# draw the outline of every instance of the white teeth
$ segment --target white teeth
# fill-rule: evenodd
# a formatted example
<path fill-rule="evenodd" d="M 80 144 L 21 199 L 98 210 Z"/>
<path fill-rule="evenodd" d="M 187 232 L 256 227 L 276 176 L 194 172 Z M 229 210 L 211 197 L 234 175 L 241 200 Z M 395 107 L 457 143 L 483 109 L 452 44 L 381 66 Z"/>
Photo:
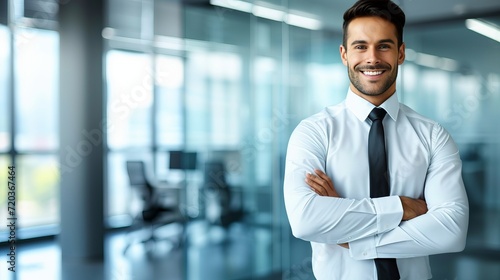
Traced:
<path fill-rule="evenodd" d="M 363 73 L 366 75 L 375 76 L 373 75 L 378 75 L 382 74 L 383 71 L 364 71 Z"/>

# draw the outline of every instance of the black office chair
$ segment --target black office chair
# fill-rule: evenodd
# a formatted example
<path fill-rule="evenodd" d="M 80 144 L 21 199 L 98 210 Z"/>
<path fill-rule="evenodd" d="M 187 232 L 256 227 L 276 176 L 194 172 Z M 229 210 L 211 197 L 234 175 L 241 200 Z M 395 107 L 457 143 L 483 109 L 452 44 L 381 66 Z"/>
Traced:
<path fill-rule="evenodd" d="M 227 229 L 232 223 L 240 220 L 243 218 L 244 214 L 241 206 L 237 207 L 234 206 L 235 199 L 230 187 L 226 180 L 226 172 L 223 161 L 209 161 L 205 163 L 204 178 L 204 184 L 203 189 L 205 200 L 205 204 L 207 219 L 210 223 L 219 225 Z"/>
<path fill-rule="evenodd" d="M 174 240 L 168 239 L 176 246 L 180 246 L 184 240 L 185 220 L 179 208 L 179 197 L 178 190 L 166 188 L 158 188 L 152 185 L 146 175 L 145 164 L 141 161 L 127 161 L 126 166 L 130 184 L 140 196 L 142 204 L 140 212 L 135 216 L 132 224 L 129 230 L 129 234 L 138 230 L 146 229 L 147 235 L 139 241 L 146 244 L 154 246 L 155 242 L 164 238 L 159 238 L 155 233 L 157 229 L 166 225 L 176 223 L 182 226 L 181 234 Z M 124 250 L 124 254 L 134 242 L 133 238 L 127 244 Z M 148 246 L 148 252 L 154 247 Z"/>

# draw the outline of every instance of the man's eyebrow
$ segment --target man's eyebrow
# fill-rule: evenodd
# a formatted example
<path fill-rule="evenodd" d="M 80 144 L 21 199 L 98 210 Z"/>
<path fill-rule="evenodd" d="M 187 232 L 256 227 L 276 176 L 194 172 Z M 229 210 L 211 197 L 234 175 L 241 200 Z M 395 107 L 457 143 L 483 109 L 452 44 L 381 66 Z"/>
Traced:
<path fill-rule="evenodd" d="M 363 44 L 367 44 L 367 41 L 363 40 L 356 40 L 352 42 L 351 45 Z"/>
<path fill-rule="evenodd" d="M 390 43 L 395 44 L 394 40 L 390 39 L 382 39 L 377 42 L 378 44 L 383 43 Z M 356 40 L 352 42 L 351 45 L 363 44 L 367 44 L 367 41 L 365 40 Z"/>
<path fill-rule="evenodd" d="M 395 40 L 389 39 L 385 39 L 381 40 L 377 43 L 388 43 L 397 44 L 393 41 Z"/>

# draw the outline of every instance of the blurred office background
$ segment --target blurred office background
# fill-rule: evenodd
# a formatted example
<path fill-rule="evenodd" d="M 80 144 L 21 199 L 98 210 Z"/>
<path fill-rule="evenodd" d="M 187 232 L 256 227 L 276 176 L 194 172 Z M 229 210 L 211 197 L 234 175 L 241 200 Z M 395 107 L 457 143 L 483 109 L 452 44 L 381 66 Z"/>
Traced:
<path fill-rule="evenodd" d="M 212 0 L 119 0 L 97 1 L 69 0 L 0 0 L 0 185 L 0 279 L 22 279 L 312 279 L 310 249 L 307 242 L 295 239 L 291 234 L 283 204 L 282 178 L 288 136 L 300 120 L 344 98 L 349 82 L 338 52 L 341 41 L 342 14 L 354 1 L 326 0 L 277 0 L 255 1 Z M 463 175 L 470 201 L 471 217 L 467 247 L 462 253 L 432 256 L 434 279 L 496 279 L 500 273 L 500 66 L 500 3 L 495 0 L 399 1 L 407 16 L 405 39 L 407 46 L 406 62 L 401 66 L 397 90 L 400 100 L 423 114 L 440 122 L 451 134 L 460 147 L 463 164 Z M 158 240 L 151 248 L 135 243 L 125 252 L 134 215 L 140 207 L 140 201 L 129 181 L 126 161 L 144 161 L 148 177 L 159 184 L 180 189 L 179 207 L 186 220 L 181 231 L 185 238 L 179 246 Z M 9 271 L 7 212 L 7 166 L 16 167 L 17 256 L 15 274 Z M 196 154 L 196 165 L 188 168 L 172 166 L 171 156 L 178 151 Z M 221 202 L 222 189 L 210 188 L 207 178 L 232 195 L 228 204 Z M 241 214 L 221 223 L 224 206 Z M 168 224 L 163 234 L 175 234 L 180 228 Z"/>

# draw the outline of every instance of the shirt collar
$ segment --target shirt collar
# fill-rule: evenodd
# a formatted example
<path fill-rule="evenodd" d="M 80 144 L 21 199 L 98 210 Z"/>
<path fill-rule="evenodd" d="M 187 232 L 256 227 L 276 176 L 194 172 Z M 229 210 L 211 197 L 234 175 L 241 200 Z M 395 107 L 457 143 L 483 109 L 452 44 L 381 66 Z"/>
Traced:
<path fill-rule="evenodd" d="M 368 116 L 375 106 L 371 103 L 356 94 L 349 88 L 348 93 L 346 99 L 346 106 L 360 121 L 364 122 Z M 378 107 L 385 109 L 388 115 L 395 121 L 397 118 L 399 110 L 399 103 L 398 98 L 396 93 L 395 93 Z"/>

